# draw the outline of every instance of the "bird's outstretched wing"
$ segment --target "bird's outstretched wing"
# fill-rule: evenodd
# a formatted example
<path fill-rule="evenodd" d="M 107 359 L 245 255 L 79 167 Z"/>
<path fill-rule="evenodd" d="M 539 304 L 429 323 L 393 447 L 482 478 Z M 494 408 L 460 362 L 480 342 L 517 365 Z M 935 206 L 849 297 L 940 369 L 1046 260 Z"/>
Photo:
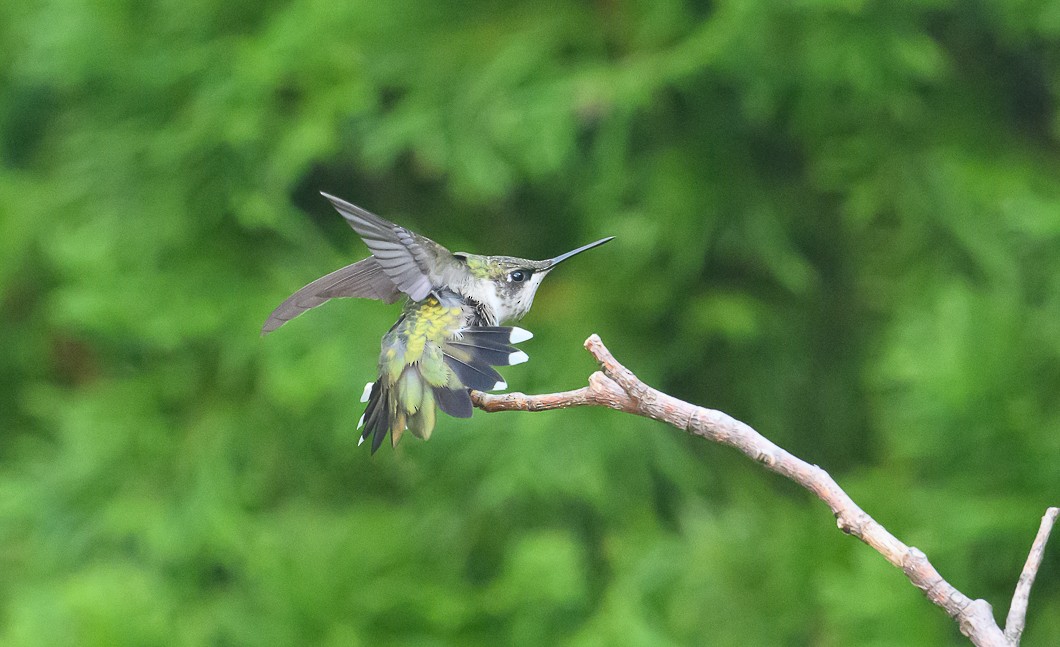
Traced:
<path fill-rule="evenodd" d="M 363 240 L 372 252 L 373 256 L 392 283 L 414 301 L 424 300 L 435 287 L 431 279 L 431 267 L 440 261 L 439 252 L 449 253 L 438 244 L 403 227 L 399 226 L 346 201 L 322 192 L 323 197 L 327 198 Z"/>
<path fill-rule="evenodd" d="M 270 314 L 262 328 L 262 335 L 267 334 L 307 310 L 320 305 L 332 298 L 345 297 L 356 297 L 377 299 L 387 303 L 392 303 L 400 297 L 401 292 L 388 277 L 381 266 L 373 256 L 330 273 L 308 284 L 290 296 Z"/>

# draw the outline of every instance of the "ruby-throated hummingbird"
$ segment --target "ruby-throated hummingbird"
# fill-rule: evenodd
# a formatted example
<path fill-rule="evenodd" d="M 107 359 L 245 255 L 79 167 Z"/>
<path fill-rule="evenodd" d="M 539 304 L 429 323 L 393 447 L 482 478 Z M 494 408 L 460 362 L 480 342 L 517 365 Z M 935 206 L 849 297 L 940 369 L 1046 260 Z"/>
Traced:
<path fill-rule="evenodd" d="M 393 303 L 403 295 L 408 298 L 400 318 L 382 339 L 378 380 L 366 384 L 362 401 L 368 403 L 360 422 L 364 429 L 360 442 L 372 436 L 372 454 L 379 448 L 388 431 L 395 446 L 406 428 L 419 438 L 428 439 L 435 425 L 436 408 L 454 417 L 469 418 L 473 412 L 469 390 L 499 390 L 508 386 L 493 367 L 525 362 L 528 355 L 512 346 L 533 336 L 527 330 L 500 325 L 526 315 L 543 278 L 558 264 L 579 253 L 612 240 L 604 238 L 551 259 L 538 261 L 506 256 L 487 256 L 452 252 L 437 243 L 334 196 L 323 193 L 367 245 L 373 255 L 320 278 L 298 290 L 272 312 L 261 329 L 264 336 L 305 311 L 336 297 L 363 297 Z"/>

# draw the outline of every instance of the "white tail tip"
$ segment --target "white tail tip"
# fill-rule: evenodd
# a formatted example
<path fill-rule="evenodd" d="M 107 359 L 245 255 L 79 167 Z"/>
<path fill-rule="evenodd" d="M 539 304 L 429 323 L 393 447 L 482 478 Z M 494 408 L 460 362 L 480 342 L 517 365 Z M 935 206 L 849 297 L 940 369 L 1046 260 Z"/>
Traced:
<path fill-rule="evenodd" d="M 506 382 L 502 380 L 503 381 L 498 381 L 491 390 L 502 390 L 507 388 L 507 384 Z"/>
<path fill-rule="evenodd" d="M 510 336 L 510 343 L 520 343 L 533 337 L 532 333 L 524 329 L 517 327 L 513 327 Z"/>
<path fill-rule="evenodd" d="M 529 356 L 525 352 L 521 351 L 517 351 L 510 353 L 508 360 L 509 365 L 515 365 L 523 363 L 529 360 Z"/>
<path fill-rule="evenodd" d="M 362 403 L 366 403 L 369 399 L 375 382 L 369 382 L 365 385 L 360 401 Z"/>
<path fill-rule="evenodd" d="M 359 419 L 357 427 L 358 430 L 362 428 L 363 427 L 365 415 L 363 414 L 362 414 Z M 362 437 L 361 441 L 362 443 L 364 439 Z"/>
<path fill-rule="evenodd" d="M 365 436 L 361 436 L 358 441 L 357 445 L 358 447 L 362 445 L 360 444 L 363 444 L 365 440 Z"/>

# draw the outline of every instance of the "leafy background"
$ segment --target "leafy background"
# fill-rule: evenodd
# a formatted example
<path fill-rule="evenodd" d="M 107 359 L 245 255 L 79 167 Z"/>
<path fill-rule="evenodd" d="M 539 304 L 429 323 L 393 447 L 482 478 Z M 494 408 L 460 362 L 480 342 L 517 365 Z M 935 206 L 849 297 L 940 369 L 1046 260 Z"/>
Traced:
<path fill-rule="evenodd" d="M 365 254 L 364 246 L 316 192 L 327 189 L 457 249 L 544 258 L 606 234 L 619 238 L 549 276 L 526 323 L 532 362 L 505 371 L 513 389 L 538 393 L 581 386 L 594 366 L 579 344 L 594 331 L 643 379 L 682 398 L 728 411 L 831 474 L 899 538 L 926 551 L 944 576 L 1003 615 L 1039 518 L 1060 492 L 1060 6 L 1053 1 L 663 0 L 548 3 L 288 0 L 39 0 L 0 4 L 0 643 L 15 645 L 541 645 L 964 645 L 952 622 L 870 549 L 838 533 L 821 503 L 735 454 L 646 421 L 599 409 L 444 420 L 429 444 L 410 439 L 373 457 L 356 445 L 357 395 L 374 370 L 376 345 L 398 311 L 371 301 L 337 301 L 259 339 L 264 315 L 299 285 Z M 1060 561 L 1055 541 L 1032 599 L 1025 645 L 1053 644 L 1060 633 Z"/>

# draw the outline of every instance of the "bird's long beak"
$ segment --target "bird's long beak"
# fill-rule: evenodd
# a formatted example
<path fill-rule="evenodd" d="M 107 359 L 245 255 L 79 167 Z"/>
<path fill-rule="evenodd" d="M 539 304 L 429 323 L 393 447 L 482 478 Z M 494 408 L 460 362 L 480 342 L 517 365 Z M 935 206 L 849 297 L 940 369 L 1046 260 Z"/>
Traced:
<path fill-rule="evenodd" d="M 580 253 L 604 244 L 614 239 L 614 235 L 588 244 L 550 259 L 546 261 L 548 270 L 550 270 L 562 262 Z"/>

